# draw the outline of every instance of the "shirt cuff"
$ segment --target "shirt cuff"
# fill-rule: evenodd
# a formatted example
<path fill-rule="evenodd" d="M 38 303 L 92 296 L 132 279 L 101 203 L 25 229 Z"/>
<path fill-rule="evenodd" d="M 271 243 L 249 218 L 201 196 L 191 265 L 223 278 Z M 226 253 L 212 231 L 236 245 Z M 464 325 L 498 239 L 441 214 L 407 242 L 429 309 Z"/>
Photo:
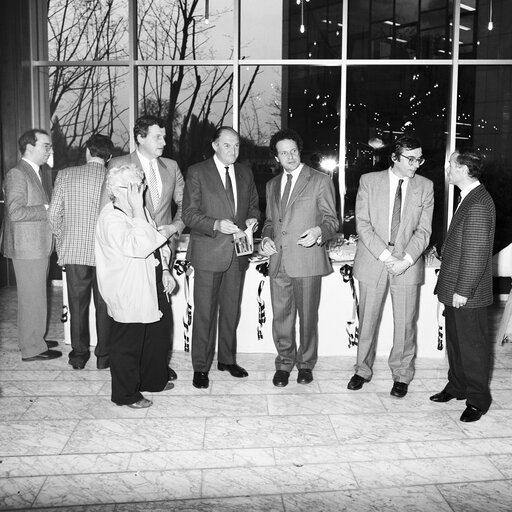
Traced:
<path fill-rule="evenodd" d="M 383 262 L 388 259 L 391 255 L 391 252 L 387 249 L 385 249 L 381 254 L 378 259 Z"/>
<path fill-rule="evenodd" d="M 411 256 L 407 253 L 405 253 L 404 258 L 404 259 L 409 262 L 411 266 L 415 263 L 414 262 Z"/>

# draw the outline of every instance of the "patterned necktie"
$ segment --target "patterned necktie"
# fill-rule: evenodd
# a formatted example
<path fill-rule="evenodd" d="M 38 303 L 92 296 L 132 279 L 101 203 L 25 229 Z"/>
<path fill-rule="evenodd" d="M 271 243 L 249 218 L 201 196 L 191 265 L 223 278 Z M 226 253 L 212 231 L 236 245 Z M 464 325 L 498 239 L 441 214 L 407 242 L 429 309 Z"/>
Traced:
<path fill-rule="evenodd" d="M 291 173 L 287 173 L 287 180 L 283 194 L 281 200 L 281 214 L 284 215 L 288 202 L 290 194 L 292 181 L 292 177 Z"/>
<path fill-rule="evenodd" d="M 235 206 L 234 193 L 231 179 L 229 173 L 229 166 L 224 167 L 226 171 L 225 178 L 225 184 L 226 194 L 229 202 L 232 207 L 233 212 L 235 212 Z"/>
<path fill-rule="evenodd" d="M 396 190 L 393 208 L 391 224 L 391 229 L 389 245 L 394 245 L 396 240 L 397 234 L 399 229 L 401 213 L 402 193 L 401 187 L 404 180 L 400 179 Z"/>
<path fill-rule="evenodd" d="M 155 169 L 153 165 L 153 161 L 150 161 L 149 170 L 147 174 L 148 187 L 153 205 L 155 211 L 159 205 L 160 197 L 158 190 L 158 186 Z"/>

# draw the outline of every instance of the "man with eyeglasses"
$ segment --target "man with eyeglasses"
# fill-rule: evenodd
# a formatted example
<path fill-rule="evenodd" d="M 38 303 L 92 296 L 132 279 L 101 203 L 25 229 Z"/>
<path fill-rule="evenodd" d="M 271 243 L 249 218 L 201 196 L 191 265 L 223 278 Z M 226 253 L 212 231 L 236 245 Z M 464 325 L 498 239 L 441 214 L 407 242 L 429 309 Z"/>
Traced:
<path fill-rule="evenodd" d="M 274 134 L 270 141 L 270 151 L 284 171 L 267 183 L 266 192 L 267 201 L 266 218 L 262 232 L 261 252 L 270 257 L 269 270 L 273 318 L 272 332 L 277 353 L 273 383 L 276 387 L 284 387 L 288 385 L 290 373 L 295 366 L 298 370 L 297 383 L 307 385 L 313 381 L 313 370 L 317 361 L 318 345 L 318 313 L 322 277 L 333 272 L 324 244 L 336 234 L 339 225 L 336 213 L 334 185 L 328 176 L 309 167 L 301 162 L 302 139 L 293 129 L 284 129 Z M 297 314 L 300 322 L 300 338 L 298 349 L 295 340 Z"/>
<path fill-rule="evenodd" d="M 62 352 L 50 348 L 58 346 L 56 341 L 45 341 L 47 326 L 47 277 L 49 265 L 49 258 L 52 251 L 52 236 L 47 217 L 47 212 L 51 191 L 51 174 L 45 165 L 53 151 L 50 137 L 46 131 L 39 129 L 31 129 L 23 134 L 18 141 L 19 149 L 22 157 L 16 166 L 7 172 L 4 183 L 5 208 L 3 221 L 1 250 L 5 257 L 12 259 L 16 278 L 18 298 L 18 341 L 23 361 L 33 361 L 54 359 L 62 356 Z"/>
<path fill-rule="evenodd" d="M 391 167 L 384 171 L 365 174 L 361 177 L 356 202 L 356 226 L 359 237 L 354 264 L 354 276 L 359 282 L 359 340 L 355 373 L 346 387 L 351 390 L 358 390 L 372 378 L 380 321 L 385 301 L 389 290 L 392 298 L 394 326 L 393 344 L 388 361 L 394 383 L 390 395 L 401 398 L 407 394 L 408 386 L 414 375 L 414 362 L 416 354 L 416 326 L 420 286 L 424 280 L 424 261 L 422 254 L 429 244 L 434 203 L 433 182 L 415 173 L 424 162 L 420 140 L 404 135 L 391 145 Z"/>

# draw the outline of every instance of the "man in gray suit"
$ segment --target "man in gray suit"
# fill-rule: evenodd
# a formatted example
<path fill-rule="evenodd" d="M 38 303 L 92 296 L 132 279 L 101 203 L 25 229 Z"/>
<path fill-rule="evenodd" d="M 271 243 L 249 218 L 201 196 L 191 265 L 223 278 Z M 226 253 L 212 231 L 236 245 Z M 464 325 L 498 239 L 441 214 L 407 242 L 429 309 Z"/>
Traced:
<path fill-rule="evenodd" d="M 490 342 L 488 332 L 487 307 L 493 303 L 492 278 L 492 255 L 496 215 L 493 200 L 479 180 L 482 173 L 482 156 L 471 150 L 460 150 L 451 155 L 447 172 L 449 182 L 459 188 L 461 200 L 453 217 L 442 248 L 442 262 L 435 292 L 445 307 L 446 331 L 446 347 L 449 361 L 448 382 L 442 391 L 430 397 L 432 401 L 440 403 L 447 402 L 455 398 L 459 400 L 466 399 L 466 408 L 459 419 L 463 422 L 477 422 L 488 410 L 492 400 L 489 387 L 490 365 Z"/>
<path fill-rule="evenodd" d="M 391 147 L 391 167 L 384 171 L 365 174 L 361 177 L 356 203 L 356 226 L 359 237 L 354 264 L 354 276 L 359 282 L 360 297 L 359 302 L 360 332 L 355 371 L 347 386 L 349 390 L 358 390 L 372 378 L 380 320 L 388 289 L 392 299 L 394 324 L 393 346 L 388 361 L 394 383 L 391 392 L 392 396 L 402 398 L 407 394 L 408 386 L 414 375 L 414 361 L 416 353 L 416 326 L 420 285 L 424 280 L 424 261 L 422 255 L 429 243 L 434 202 L 433 182 L 415 173 L 424 162 L 420 141 L 414 138 L 405 136 L 396 140 Z"/>
<path fill-rule="evenodd" d="M 160 233 L 167 237 L 172 252 L 174 243 L 181 234 L 185 226 L 181 218 L 184 183 L 184 179 L 176 161 L 162 157 L 163 151 L 166 144 L 165 139 L 166 132 L 164 121 L 154 116 L 146 115 L 137 119 L 133 131 L 137 149 L 130 154 L 114 158 L 109 162 L 108 169 L 127 164 L 134 164 L 144 171 L 147 185 L 144 195 L 144 204 L 155 222 Z M 101 203 L 102 207 L 109 202 L 104 186 Z M 173 369 L 169 367 L 169 380 L 174 380 L 178 377 Z"/>
<path fill-rule="evenodd" d="M 334 185 L 328 176 L 309 167 L 301 162 L 302 139 L 294 130 L 286 129 L 273 134 L 270 143 L 270 149 L 277 162 L 281 164 L 284 172 L 267 183 L 266 192 L 267 201 L 266 218 L 262 233 L 261 252 L 270 257 L 269 270 L 273 316 L 273 338 L 278 353 L 275 363 L 276 371 L 272 381 L 275 386 L 283 387 L 288 384 L 290 372 L 296 364 L 298 371 L 297 383 L 308 384 L 314 379 L 312 371 L 317 361 L 318 343 L 317 323 L 322 276 L 333 272 L 324 245 L 337 231 L 339 223 L 336 215 Z M 295 335 L 297 313 L 300 325 L 300 346 L 297 351 Z"/>
<path fill-rule="evenodd" d="M 5 214 L 3 223 L 2 252 L 6 258 L 12 258 L 16 278 L 18 297 L 18 341 L 23 361 L 47 360 L 62 357 L 62 352 L 49 348 L 57 346 L 57 342 L 44 340 L 47 327 L 47 278 L 50 256 L 52 249 L 52 235 L 47 218 L 47 211 L 51 186 L 51 176 L 44 167 L 52 152 L 52 144 L 48 132 L 38 129 L 33 129 L 24 133 L 19 140 L 19 148 L 22 158 L 15 167 L 9 170 L 4 180 Z"/>
<path fill-rule="evenodd" d="M 188 169 L 183 202 L 183 219 L 191 231 L 187 255 L 194 268 L 194 313 L 192 337 L 192 361 L 194 370 L 193 385 L 198 388 L 209 388 L 209 371 L 213 360 L 217 336 L 217 317 L 218 321 L 218 370 L 229 372 L 233 377 L 242 378 L 248 376 L 247 371 L 238 365 L 236 359 L 236 331 L 239 319 L 244 277 L 249 264 L 247 256 L 236 256 L 233 235 L 249 227 L 255 229 L 259 218 L 258 197 L 252 171 L 243 165 L 237 163 L 240 142 L 238 133 L 232 127 L 221 127 L 216 132 L 212 141 L 212 146 L 215 153 L 213 157 L 192 166 Z"/>

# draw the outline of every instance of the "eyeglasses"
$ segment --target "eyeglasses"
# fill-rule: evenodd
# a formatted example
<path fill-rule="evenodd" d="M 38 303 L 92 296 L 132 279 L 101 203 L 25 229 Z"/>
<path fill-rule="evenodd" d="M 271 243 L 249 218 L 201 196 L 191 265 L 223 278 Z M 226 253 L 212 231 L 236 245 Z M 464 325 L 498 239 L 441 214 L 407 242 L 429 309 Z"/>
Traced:
<path fill-rule="evenodd" d="M 48 143 L 44 143 L 39 146 L 40 147 L 45 150 L 43 151 L 50 152 L 53 148 L 52 144 Z M 37 147 L 37 142 L 36 145 Z"/>
<path fill-rule="evenodd" d="M 288 151 L 282 151 L 277 154 L 281 157 L 286 158 L 289 156 L 295 156 L 299 154 L 299 150 L 296 148 L 295 148 Z"/>
<path fill-rule="evenodd" d="M 412 156 L 399 155 L 399 157 L 403 157 L 406 158 L 411 166 L 415 164 L 416 163 L 420 166 L 424 164 L 425 160 L 426 159 L 422 157 L 420 158 L 416 158 Z"/>

